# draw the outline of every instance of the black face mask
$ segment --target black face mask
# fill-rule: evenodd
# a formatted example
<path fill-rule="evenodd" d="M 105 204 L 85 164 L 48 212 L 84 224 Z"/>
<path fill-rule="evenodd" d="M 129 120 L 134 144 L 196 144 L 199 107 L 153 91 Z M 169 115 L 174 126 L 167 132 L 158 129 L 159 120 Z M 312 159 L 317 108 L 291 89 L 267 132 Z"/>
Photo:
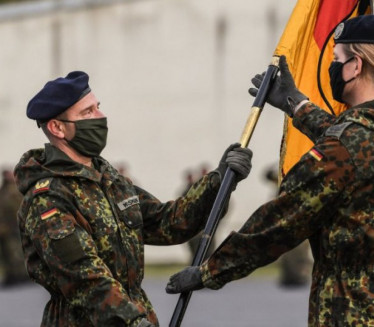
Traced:
<path fill-rule="evenodd" d="M 69 145 L 81 154 L 88 157 L 94 157 L 99 156 L 101 152 L 105 147 L 106 145 L 108 129 L 107 124 L 107 118 L 97 118 L 93 119 L 86 119 L 74 121 L 66 120 L 61 120 L 59 121 L 73 123 L 75 124 L 75 133 L 74 137 L 70 140 L 65 139 Z"/>
<path fill-rule="evenodd" d="M 329 69 L 330 81 L 330 85 L 332 90 L 333 98 L 337 101 L 343 103 L 344 103 L 342 97 L 345 85 L 355 79 L 355 77 L 352 78 L 347 81 L 344 81 L 342 75 L 342 70 L 344 65 L 354 59 L 354 57 L 351 57 L 351 58 L 344 62 L 345 63 L 335 61 L 331 63 Z"/>

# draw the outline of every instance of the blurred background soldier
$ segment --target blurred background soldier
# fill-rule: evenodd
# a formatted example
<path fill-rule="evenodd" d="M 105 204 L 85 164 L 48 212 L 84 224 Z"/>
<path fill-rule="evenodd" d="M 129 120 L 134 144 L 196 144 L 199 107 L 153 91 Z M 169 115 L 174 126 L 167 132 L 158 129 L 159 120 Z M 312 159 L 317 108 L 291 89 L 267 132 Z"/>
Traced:
<path fill-rule="evenodd" d="M 2 169 L 2 184 L 0 188 L 0 259 L 4 275 L 2 283 L 2 287 L 12 286 L 29 280 L 25 269 L 21 244 L 17 222 L 17 211 L 22 199 L 22 195 L 18 190 L 15 183 L 12 171 L 8 169 Z"/>

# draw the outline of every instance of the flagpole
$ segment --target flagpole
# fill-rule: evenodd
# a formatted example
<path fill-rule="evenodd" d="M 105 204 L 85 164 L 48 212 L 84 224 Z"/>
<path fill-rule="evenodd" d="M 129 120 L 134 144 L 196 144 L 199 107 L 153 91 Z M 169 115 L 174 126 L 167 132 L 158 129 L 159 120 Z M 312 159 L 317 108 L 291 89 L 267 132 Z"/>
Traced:
<path fill-rule="evenodd" d="M 208 248 L 210 244 L 219 222 L 223 214 L 225 206 L 231 193 L 234 182 L 235 173 L 228 167 L 222 181 L 214 203 L 209 216 L 202 236 L 200 240 L 199 246 L 196 252 L 191 266 L 200 266 L 202 263 Z M 279 64 L 279 56 L 274 56 L 265 74 L 264 79 L 259 89 L 254 101 L 248 118 L 242 133 L 240 141 L 241 147 L 247 147 L 251 138 L 256 125 L 266 101 L 267 95 L 277 75 Z M 193 291 L 191 291 L 181 293 L 171 319 L 169 327 L 178 327 L 180 326 L 190 299 Z"/>

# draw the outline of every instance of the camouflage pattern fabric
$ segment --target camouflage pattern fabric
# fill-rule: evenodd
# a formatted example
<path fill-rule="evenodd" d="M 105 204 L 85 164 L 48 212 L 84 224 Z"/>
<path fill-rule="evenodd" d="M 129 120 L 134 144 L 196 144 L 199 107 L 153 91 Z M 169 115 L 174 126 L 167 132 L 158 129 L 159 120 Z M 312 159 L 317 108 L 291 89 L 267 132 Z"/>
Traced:
<path fill-rule="evenodd" d="M 32 150 L 23 155 L 15 170 L 16 180 L 20 191 L 25 195 L 18 217 L 22 241 L 28 272 L 32 279 L 47 289 L 52 296 L 44 311 L 42 326 L 136 326 L 143 316 L 158 327 L 159 323 L 151 304 L 141 286 L 144 273 L 144 244 L 167 245 L 185 242 L 203 228 L 219 187 L 219 176 L 215 173 L 210 173 L 194 184 L 188 193 L 174 201 L 162 203 L 148 192 L 132 184 L 130 180 L 122 176 L 106 161 L 101 157 L 93 159 L 94 168 L 87 167 L 72 161 L 62 152 L 48 143 L 44 149 Z"/>
<path fill-rule="evenodd" d="M 309 310 L 309 326 L 374 326 L 374 182 L 374 103 L 366 103 L 359 108 L 351 108 L 335 119 L 309 103 L 294 116 L 294 125 L 300 128 L 316 141 L 315 146 L 306 154 L 301 159 L 283 180 L 279 196 L 256 210 L 239 231 L 231 233 L 208 260 L 204 262 L 201 268 L 204 286 L 217 290 L 229 282 L 246 276 L 256 269 L 273 261 L 305 240 L 309 239 L 314 259 Z M 323 136 L 313 134 L 323 132 Z"/>

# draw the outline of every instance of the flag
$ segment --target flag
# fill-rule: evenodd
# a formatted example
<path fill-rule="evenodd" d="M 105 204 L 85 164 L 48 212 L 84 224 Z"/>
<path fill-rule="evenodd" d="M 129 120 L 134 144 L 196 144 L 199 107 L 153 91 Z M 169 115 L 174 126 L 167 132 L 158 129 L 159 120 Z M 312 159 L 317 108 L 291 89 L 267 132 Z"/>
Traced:
<path fill-rule="evenodd" d="M 370 0 L 298 0 L 274 53 L 275 56 L 285 55 L 296 85 L 301 92 L 309 97 L 310 101 L 333 115 L 338 115 L 347 108 L 343 105 L 333 100 L 330 85 L 328 70 L 330 64 L 333 59 L 334 31 L 338 24 L 347 19 L 363 14 L 370 14 Z M 285 117 L 284 131 L 281 149 L 280 168 L 281 178 L 285 175 L 300 158 L 303 154 L 310 150 L 313 144 L 308 138 L 293 127 L 291 119 Z"/>

